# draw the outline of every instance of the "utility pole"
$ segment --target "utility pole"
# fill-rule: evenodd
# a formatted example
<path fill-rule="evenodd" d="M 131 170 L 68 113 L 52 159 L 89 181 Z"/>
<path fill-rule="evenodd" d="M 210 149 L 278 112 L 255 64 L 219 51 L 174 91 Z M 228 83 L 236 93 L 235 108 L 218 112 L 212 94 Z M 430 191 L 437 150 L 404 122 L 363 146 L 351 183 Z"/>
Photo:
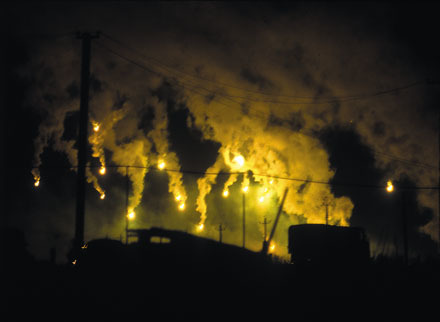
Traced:
<path fill-rule="evenodd" d="M 438 183 L 439 187 L 438 192 L 438 207 L 437 211 L 438 215 L 438 251 L 440 254 L 440 114 L 439 112 L 438 119 Z M 440 80 L 427 79 L 427 84 L 430 85 L 440 85 Z"/>
<path fill-rule="evenodd" d="M 286 188 L 283 195 L 274 223 L 269 237 L 268 240 L 264 240 L 263 243 L 262 253 L 265 254 L 267 254 L 270 243 L 274 236 L 278 221 L 284 205 L 284 203 L 288 193 L 288 188 Z"/>
<path fill-rule="evenodd" d="M 128 244 L 128 237 L 129 219 L 129 214 L 128 210 L 129 200 L 129 168 L 130 167 L 126 166 L 126 212 L 125 216 L 126 222 L 126 244 Z"/>
<path fill-rule="evenodd" d="M 219 231 L 219 243 L 222 243 L 222 233 L 226 228 L 223 227 L 222 224 L 219 224 L 219 226 L 217 230 Z"/>
<path fill-rule="evenodd" d="M 328 226 L 329 217 L 328 208 L 330 204 L 328 196 L 324 197 L 322 205 L 325 206 L 325 224 Z"/>
<path fill-rule="evenodd" d="M 264 225 L 264 240 L 267 240 L 267 224 L 268 224 L 272 221 L 267 221 L 267 220 L 265 216 L 264 219 L 262 223 L 259 223 Z"/>
<path fill-rule="evenodd" d="M 242 195 L 242 209 L 243 213 L 242 217 L 243 237 L 243 246 L 241 247 L 245 248 L 245 197 L 246 193 L 243 192 Z"/>
<path fill-rule="evenodd" d="M 402 225 L 404 248 L 404 261 L 406 267 L 408 264 L 408 242 L 407 225 L 407 221 L 406 202 L 406 193 L 403 189 L 401 192 L 402 198 Z"/>
<path fill-rule="evenodd" d="M 89 86 L 90 72 L 91 40 L 98 37 L 98 34 L 92 35 L 88 32 L 78 33 L 77 34 L 77 38 L 82 40 L 81 76 L 80 99 L 80 115 L 79 126 L 78 149 L 78 161 L 76 201 L 75 234 L 74 236 L 73 249 L 76 253 L 84 243 L 85 201 L 85 171 L 87 159 L 87 139 L 88 117 Z"/>

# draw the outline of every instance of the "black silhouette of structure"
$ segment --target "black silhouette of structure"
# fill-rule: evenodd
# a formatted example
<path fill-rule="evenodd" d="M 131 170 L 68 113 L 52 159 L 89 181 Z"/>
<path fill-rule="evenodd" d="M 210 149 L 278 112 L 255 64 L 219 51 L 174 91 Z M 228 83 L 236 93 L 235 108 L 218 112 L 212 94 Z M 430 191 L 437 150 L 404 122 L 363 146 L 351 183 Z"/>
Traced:
<path fill-rule="evenodd" d="M 290 226 L 288 232 L 288 250 L 291 255 L 291 261 L 298 265 L 321 266 L 330 266 L 328 265 L 338 266 L 350 264 L 365 264 L 369 261 L 370 255 L 369 243 L 363 228 L 335 226 L 324 224 L 303 224 Z"/>

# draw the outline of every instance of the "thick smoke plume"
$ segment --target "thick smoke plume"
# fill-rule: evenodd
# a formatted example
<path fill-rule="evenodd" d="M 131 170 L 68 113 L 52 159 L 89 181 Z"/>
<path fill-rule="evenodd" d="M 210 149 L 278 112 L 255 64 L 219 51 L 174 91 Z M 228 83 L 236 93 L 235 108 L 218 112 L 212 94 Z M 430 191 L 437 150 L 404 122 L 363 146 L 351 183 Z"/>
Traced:
<path fill-rule="evenodd" d="M 424 88 L 415 87 L 367 99 L 365 93 L 384 91 L 423 78 L 423 68 L 414 64 L 397 43 L 389 42 L 378 29 L 366 30 L 367 17 L 361 14 L 354 20 L 347 16 L 337 20 L 326 11 L 318 8 L 308 18 L 294 11 L 277 14 L 277 19 L 268 19 L 257 12 L 243 13 L 225 6 L 193 4 L 185 7 L 164 5 L 163 9 L 139 19 L 122 19 L 122 23 L 128 32 L 113 26 L 113 16 L 103 13 L 97 24 L 118 41 L 105 37 L 94 41 L 92 53 L 92 92 L 90 108 L 89 144 L 101 168 L 116 166 L 120 175 L 125 177 L 127 165 L 131 188 L 129 206 L 132 211 L 141 204 L 147 175 L 150 168 L 167 171 L 169 190 L 179 208 L 182 204 L 195 231 L 213 238 L 217 236 L 214 228 L 222 219 L 220 202 L 235 201 L 234 215 L 228 217 L 231 235 L 237 236 L 240 229 L 240 204 L 242 189 L 247 189 L 248 220 L 254 248 L 261 244 L 262 219 L 274 214 L 284 189 L 288 187 L 289 192 L 278 229 L 282 231 L 275 241 L 286 246 L 286 230 L 288 225 L 301 222 L 324 223 L 327 206 L 330 224 L 349 225 L 354 204 L 347 196 L 335 197 L 327 184 L 335 174 L 329 163 L 329 156 L 318 138 L 319 132 L 333 126 L 348 127 L 360 134 L 362 141 L 374 151 L 376 165 L 387 173 L 382 184 L 406 174 L 418 185 L 433 186 L 437 180 L 431 169 L 408 166 L 388 156 L 403 156 L 413 162 L 435 164 L 436 144 L 429 144 L 436 135 L 433 115 L 420 113 L 416 107 L 423 103 Z M 41 153 L 50 143 L 58 151 L 65 153 L 72 167 L 76 167 L 76 152 L 73 139 L 63 139 L 65 118 L 78 109 L 77 72 L 79 64 L 78 42 L 71 41 L 45 47 L 36 56 L 34 73 L 39 80 L 33 102 L 45 112 L 35 144 L 35 168 L 32 173 L 36 180 L 43 180 L 38 171 Z M 199 172 L 207 172 L 196 179 L 197 192 L 184 187 L 186 175 L 170 140 L 170 115 L 180 108 L 188 112 L 188 129 L 199 132 L 203 141 L 221 144 L 215 161 Z M 437 200 L 434 193 L 420 192 L 417 197 L 420 204 L 431 209 L 436 209 Z M 101 194 L 99 167 L 88 172 L 88 179 Z M 422 228 L 432 236 L 435 232 L 435 219 Z M 73 13 L 64 24 L 76 27 Z M 239 244 L 240 237 L 231 237 L 232 242 Z M 85 20 L 96 21 L 93 13 Z M 221 199 L 213 198 L 217 192 Z"/>

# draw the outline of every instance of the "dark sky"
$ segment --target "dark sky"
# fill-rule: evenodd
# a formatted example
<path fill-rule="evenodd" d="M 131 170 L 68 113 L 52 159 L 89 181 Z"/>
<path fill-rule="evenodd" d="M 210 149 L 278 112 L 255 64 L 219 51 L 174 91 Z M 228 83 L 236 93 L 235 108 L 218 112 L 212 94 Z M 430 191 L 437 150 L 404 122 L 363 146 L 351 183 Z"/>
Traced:
<path fill-rule="evenodd" d="M 241 245 L 241 187 L 250 184 L 250 191 L 246 196 L 249 248 L 256 250 L 261 247 L 263 218 L 273 218 L 283 191 L 288 186 L 289 193 L 275 239 L 278 254 L 286 255 L 287 227 L 293 223 L 324 223 L 324 200 L 330 200 L 330 224 L 364 226 L 371 240 L 373 253 L 401 251 L 402 192 L 397 187 L 438 187 L 438 88 L 425 80 L 438 80 L 437 9 L 435 3 L 250 3 L 170 2 L 152 3 L 124 2 L 32 3 L 21 2 L 4 5 L 6 30 L 3 128 L 5 183 L 5 225 L 23 229 L 33 254 L 41 258 L 48 257 L 50 247 L 56 246 L 62 255 L 67 251 L 74 229 L 75 189 L 76 141 L 78 127 L 80 54 L 81 41 L 75 38 L 75 31 L 102 31 L 100 37 L 92 42 L 89 157 L 91 168 L 88 178 L 86 213 L 86 240 L 107 236 L 120 239 L 125 226 L 126 169 L 111 166 L 136 165 L 129 170 L 130 190 L 129 207 L 137 213 L 132 227 L 163 226 L 217 239 L 219 223 L 225 226 L 224 241 Z M 432 252 L 438 239 L 437 190 L 418 190 L 405 191 L 405 208 L 408 215 L 410 243 L 414 254 Z M 394 194 L 387 194 L 384 188 L 389 179 L 397 186 Z M 104 163 L 107 171 L 103 177 L 97 172 Z M 40 176 L 40 187 L 34 188 L 34 176 Z M 249 176 L 227 175 L 231 172 L 247 172 Z M 167 165 L 161 173 L 156 166 L 163 161 Z M 221 197 L 224 190 L 229 190 L 229 198 Z M 34 166 L 39 167 L 39 172 L 30 173 Z M 92 131 L 97 123 L 100 131 Z"/>

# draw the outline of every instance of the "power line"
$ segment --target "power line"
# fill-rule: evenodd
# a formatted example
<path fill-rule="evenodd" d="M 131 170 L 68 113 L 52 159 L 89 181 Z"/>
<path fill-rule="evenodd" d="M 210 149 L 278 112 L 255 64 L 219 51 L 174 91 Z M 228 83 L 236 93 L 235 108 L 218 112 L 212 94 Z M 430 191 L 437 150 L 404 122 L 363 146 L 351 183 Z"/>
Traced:
<path fill-rule="evenodd" d="M 371 148 L 369 148 L 373 153 L 387 157 L 396 161 L 398 161 L 412 165 L 422 167 L 433 170 L 438 170 L 438 168 L 434 166 L 429 164 L 416 161 L 413 161 L 398 157 L 395 156 L 387 153 L 376 151 Z"/>
<path fill-rule="evenodd" d="M 37 33 L 17 34 L 13 34 L 9 36 L 12 37 L 22 39 L 56 39 L 69 37 L 74 36 L 76 36 L 76 32 L 70 31 L 72 32 L 56 33 Z"/>
<path fill-rule="evenodd" d="M 97 41 L 98 45 L 109 52 L 126 61 L 140 68 L 157 76 L 165 78 L 167 76 L 153 69 L 137 62 L 132 59 L 125 56 L 119 53 Z M 382 152 L 376 151 L 373 148 L 369 147 L 372 153 L 380 155 L 385 156 L 394 160 L 411 165 L 423 167 L 429 169 L 437 170 L 437 167 L 427 164 L 415 161 L 412 161 L 405 159 L 393 156 Z M 215 95 L 212 99 L 223 106 L 236 111 L 236 108 L 222 102 L 217 99 L 217 96 L 222 96 L 232 102 L 237 104 L 241 106 L 240 102 L 238 102 L 230 98 L 229 96 L 218 93 L 213 92 L 203 87 L 198 86 L 198 89 L 204 90 L 210 93 Z M 192 86 L 182 83 L 178 80 L 174 79 L 176 86 L 184 88 L 196 94 L 201 96 L 206 97 L 206 94 L 204 94 L 199 91 Z M 248 106 L 247 108 L 258 114 L 254 115 L 266 120 L 271 118 L 273 115 Z M 316 138 L 316 134 L 314 134 L 311 130 L 307 129 L 300 129 L 297 133 L 314 138 Z M 278 125 L 287 128 L 290 130 L 292 130 L 290 126 L 284 123 L 289 121 L 281 119 L 284 122 Z M 412 85 L 413 87 L 415 83 Z"/>
<path fill-rule="evenodd" d="M 261 99 L 225 94 L 226 95 L 232 98 L 240 98 L 253 101 L 278 104 L 295 104 L 310 105 L 325 104 L 337 102 L 342 102 L 365 99 L 380 96 L 407 89 L 426 83 L 425 80 L 416 81 L 402 86 L 380 91 L 369 93 L 362 93 L 344 96 L 333 96 L 325 97 L 307 96 L 285 95 L 277 95 L 251 90 L 226 83 L 217 81 L 204 77 L 183 71 L 170 66 L 155 58 L 146 55 L 123 42 L 105 33 L 101 34 L 106 38 L 135 53 L 153 62 L 154 64 L 159 65 L 170 72 L 178 73 L 206 82 L 206 81 L 217 85 L 236 89 L 250 93 L 272 97 L 283 98 L 300 99 L 313 100 L 313 102 L 299 102 L 285 101 Z"/>
<path fill-rule="evenodd" d="M 327 185 L 332 186 L 342 186 L 363 188 L 384 189 L 384 186 L 378 185 L 358 183 L 338 182 L 333 182 L 318 180 L 305 179 L 274 175 L 257 173 L 252 172 L 253 176 L 261 177 L 265 177 L 270 179 L 274 179 L 306 183 Z M 157 169 L 156 167 L 148 166 L 126 165 L 106 165 L 106 168 L 122 168 L 147 169 L 150 171 L 163 172 L 176 172 L 188 174 L 203 175 L 213 175 L 217 176 L 222 175 L 242 175 L 247 172 L 230 172 L 224 171 L 214 172 L 179 169 L 170 169 L 166 168 L 162 169 Z M 440 187 L 418 186 L 404 186 L 398 187 L 397 185 L 396 189 L 415 190 L 436 190 Z M 76 166 L 56 166 L 56 168 L 65 168 L 72 169 L 79 168 Z M 41 166 L 39 167 L 30 167 L 33 168 L 55 168 L 52 166 Z M 101 166 L 86 165 L 89 168 L 101 168 Z"/>

